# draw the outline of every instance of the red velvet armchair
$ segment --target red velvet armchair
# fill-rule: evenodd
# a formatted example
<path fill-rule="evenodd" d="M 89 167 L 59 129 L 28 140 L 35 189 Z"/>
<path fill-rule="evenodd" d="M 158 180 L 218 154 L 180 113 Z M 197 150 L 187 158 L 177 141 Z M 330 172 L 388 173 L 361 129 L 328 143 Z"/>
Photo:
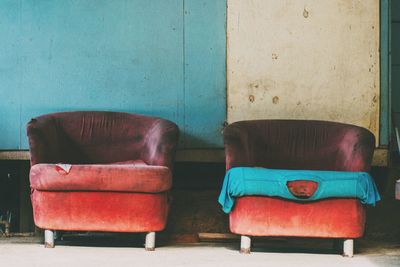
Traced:
<path fill-rule="evenodd" d="M 356 126 L 332 122 L 318 121 L 284 120 L 257 120 L 236 122 L 227 126 L 224 132 L 224 136 L 227 170 L 234 167 L 263 167 L 275 169 L 320 170 L 345 171 L 369 171 L 375 144 L 374 135 L 367 130 Z M 335 198 L 309 202 L 299 202 L 277 198 L 262 196 L 245 196 L 237 199 L 234 207 L 230 215 L 230 229 L 233 233 L 241 235 L 241 252 L 250 253 L 251 236 L 278 236 L 311 237 L 344 239 L 344 256 L 353 256 L 353 239 L 363 236 L 365 221 L 365 209 L 357 199 L 345 199 Z M 313 182 L 302 182 L 291 184 L 290 191 L 304 193 L 316 191 Z"/>
<path fill-rule="evenodd" d="M 155 247 L 155 232 L 163 230 L 166 224 L 169 207 L 169 193 L 172 183 L 172 169 L 179 130 L 175 124 L 166 120 L 147 116 L 113 112 L 65 112 L 46 115 L 31 119 L 27 127 L 31 158 L 30 185 L 35 224 L 45 230 L 45 247 L 54 247 L 54 230 L 77 231 L 137 232 L 146 232 L 145 248 L 153 251 Z"/>

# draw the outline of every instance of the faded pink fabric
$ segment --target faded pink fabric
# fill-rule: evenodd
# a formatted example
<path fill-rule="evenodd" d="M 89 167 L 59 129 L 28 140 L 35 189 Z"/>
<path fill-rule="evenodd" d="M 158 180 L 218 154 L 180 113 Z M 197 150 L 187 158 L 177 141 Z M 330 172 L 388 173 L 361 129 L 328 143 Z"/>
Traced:
<path fill-rule="evenodd" d="M 227 126 L 224 132 L 224 136 L 227 170 L 234 167 L 261 167 L 277 169 L 320 170 L 343 171 L 369 171 L 375 146 L 375 140 L 373 134 L 364 128 L 335 122 L 294 120 L 255 120 L 236 122 Z M 256 236 L 288 236 L 311 237 L 356 238 L 363 235 L 365 224 L 365 209 L 357 199 L 329 199 L 304 203 L 283 199 L 260 196 L 245 196 L 237 199 L 234 208 L 230 214 L 230 230 L 236 234 Z M 316 189 L 317 184 L 303 181 L 295 181 L 288 185 L 293 193 L 306 197 L 312 195 Z"/>
<path fill-rule="evenodd" d="M 253 120 L 236 122 L 225 128 L 224 135 L 227 170 L 233 167 L 254 166 L 278 169 L 322 170 L 343 171 L 369 171 L 375 146 L 374 135 L 366 129 L 352 125 L 334 122 L 298 120 Z"/>
<path fill-rule="evenodd" d="M 35 225 L 43 229 L 74 231 L 95 231 L 118 232 L 139 232 L 160 231 L 165 228 L 170 206 L 168 192 L 153 194 L 114 192 L 94 192 L 40 191 L 36 190 L 31 195 L 34 215 Z"/>
<path fill-rule="evenodd" d="M 364 232 L 366 214 L 365 209 L 357 199 L 325 199 L 312 202 L 303 202 L 289 201 L 277 198 L 256 196 L 247 196 L 239 198 L 236 202 L 234 210 L 230 214 L 230 228 L 233 233 L 245 235 L 258 236 L 285 236 L 331 238 L 358 238 L 362 236 Z"/>
<path fill-rule="evenodd" d="M 28 123 L 27 132 L 29 139 L 31 158 L 31 164 L 44 163 L 94 164 L 118 162 L 133 160 L 142 160 L 149 165 L 165 166 L 172 169 L 174 155 L 178 138 L 178 127 L 174 123 L 164 119 L 141 115 L 113 112 L 87 111 L 67 112 L 44 115 L 33 119 Z"/>
<path fill-rule="evenodd" d="M 49 114 L 32 119 L 27 126 L 31 157 L 30 179 L 32 192 L 31 194 L 35 224 L 41 228 L 53 230 L 97 231 L 136 232 L 159 231 L 165 228 L 169 207 L 169 192 L 172 182 L 172 170 L 179 132 L 177 126 L 172 122 L 159 118 L 116 112 L 83 111 L 81 112 L 68 112 Z"/>
<path fill-rule="evenodd" d="M 170 171 L 167 167 L 161 166 L 148 166 L 144 165 L 140 166 L 130 165 L 109 165 L 105 164 L 95 165 L 71 165 L 71 169 L 67 174 L 64 170 L 59 170 L 55 164 L 37 164 L 31 167 L 30 176 L 30 184 L 32 189 L 44 191 L 104 191 L 125 192 L 154 193 L 163 192 L 169 190 L 172 184 L 172 176 Z"/>

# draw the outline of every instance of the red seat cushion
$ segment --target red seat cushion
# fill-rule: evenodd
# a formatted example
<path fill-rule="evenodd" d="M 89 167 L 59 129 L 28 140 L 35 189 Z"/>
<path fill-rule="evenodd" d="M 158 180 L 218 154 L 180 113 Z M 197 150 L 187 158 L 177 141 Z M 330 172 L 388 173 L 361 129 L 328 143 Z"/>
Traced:
<path fill-rule="evenodd" d="M 234 208 L 230 214 L 230 230 L 236 234 L 254 236 L 286 236 L 309 237 L 351 238 L 358 238 L 362 236 L 364 232 L 365 220 L 365 209 L 357 199 L 326 199 L 309 202 L 300 202 L 277 198 L 258 196 L 245 196 L 237 199 Z"/>
<path fill-rule="evenodd" d="M 30 181 L 32 189 L 44 191 L 104 191 L 123 192 L 154 193 L 163 192 L 169 190 L 172 184 L 172 176 L 169 168 L 162 166 L 151 166 L 139 161 L 122 162 L 110 164 L 68 165 L 69 169 L 57 164 L 37 164 L 32 167 L 30 173 Z"/>

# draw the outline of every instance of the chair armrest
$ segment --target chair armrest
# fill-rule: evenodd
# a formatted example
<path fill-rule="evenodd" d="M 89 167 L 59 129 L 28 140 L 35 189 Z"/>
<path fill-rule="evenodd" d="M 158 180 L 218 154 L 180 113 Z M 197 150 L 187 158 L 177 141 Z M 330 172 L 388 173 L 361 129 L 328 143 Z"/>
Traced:
<path fill-rule="evenodd" d="M 177 146 L 179 134 L 179 130 L 176 124 L 164 119 L 160 119 L 156 121 L 149 131 L 147 135 L 142 154 L 142 158 L 146 163 L 150 165 L 165 166 L 172 170 L 174 161 L 175 154 Z"/>
<path fill-rule="evenodd" d="M 363 128 L 357 127 L 346 132 L 338 145 L 339 147 L 339 152 L 337 156 L 336 164 L 338 169 L 345 171 L 363 171 L 367 172 L 370 170 L 373 154 L 375 147 L 375 138 L 373 134 L 369 131 Z"/>
<path fill-rule="evenodd" d="M 50 120 L 44 120 L 33 118 L 27 125 L 27 134 L 29 142 L 30 150 L 31 164 L 32 166 L 39 163 L 57 163 L 62 161 L 59 157 L 59 147 L 57 133 L 54 123 Z"/>
<path fill-rule="evenodd" d="M 235 124 L 231 124 L 225 128 L 224 133 L 224 141 L 226 161 L 226 170 L 236 167 L 241 166 L 239 167 L 251 166 L 252 158 L 252 151 L 254 147 L 250 141 L 249 143 L 249 136 L 247 131 L 245 128 Z"/>

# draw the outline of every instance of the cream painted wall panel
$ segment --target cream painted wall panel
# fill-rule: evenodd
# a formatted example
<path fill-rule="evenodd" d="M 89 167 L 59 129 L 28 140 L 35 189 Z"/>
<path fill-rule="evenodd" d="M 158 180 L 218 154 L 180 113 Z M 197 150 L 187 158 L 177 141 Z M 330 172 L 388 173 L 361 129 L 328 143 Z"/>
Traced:
<path fill-rule="evenodd" d="M 228 20 L 227 24 L 228 42 L 228 122 L 250 119 L 313 119 L 339 121 L 359 125 L 370 129 L 378 139 L 379 129 L 379 0 L 372 0 L 228 0 Z"/>

